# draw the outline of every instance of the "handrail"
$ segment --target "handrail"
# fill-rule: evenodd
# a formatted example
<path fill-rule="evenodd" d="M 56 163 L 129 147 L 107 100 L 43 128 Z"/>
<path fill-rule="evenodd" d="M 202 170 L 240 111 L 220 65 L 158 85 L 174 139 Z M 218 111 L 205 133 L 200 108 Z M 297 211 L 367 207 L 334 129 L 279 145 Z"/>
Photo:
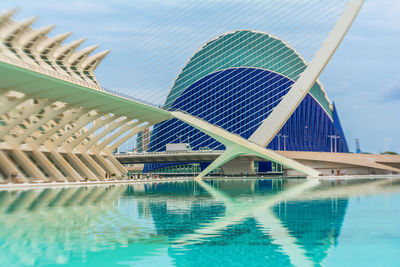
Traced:
<path fill-rule="evenodd" d="M 113 90 L 103 87 L 101 87 L 103 91 L 107 92 L 108 93 L 119 97 L 122 98 L 136 102 L 138 102 L 142 104 L 158 108 L 162 109 L 163 107 L 163 105 L 159 104 L 155 104 L 129 95 Z"/>
<path fill-rule="evenodd" d="M 10 64 L 37 72 L 49 76 L 57 78 L 61 80 L 69 82 L 83 86 L 92 89 L 96 90 L 125 99 L 131 101 L 143 104 L 145 105 L 162 109 L 163 105 L 159 104 L 155 104 L 123 93 L 102 87 L 95 83 L 82 80 L 66 75 L 60 73 L 56 71 L 44 68 L 43 67 L 27 63 L 21 60 L 12 58 L 7 56 L 3 54 L 0 54 L 0 61 Z"/>
<path fill-rule="evenodd" d="M 225 150 L 197 150 L 193 151 L 177 152 L 172 151 L 156 152 L 138 152 L 118 153 L 112 155 L 115 157 L 122 157 L 141 156 L 161 155 L 176 155 L 195 154 L 221 154 L 225 152 Z"/>

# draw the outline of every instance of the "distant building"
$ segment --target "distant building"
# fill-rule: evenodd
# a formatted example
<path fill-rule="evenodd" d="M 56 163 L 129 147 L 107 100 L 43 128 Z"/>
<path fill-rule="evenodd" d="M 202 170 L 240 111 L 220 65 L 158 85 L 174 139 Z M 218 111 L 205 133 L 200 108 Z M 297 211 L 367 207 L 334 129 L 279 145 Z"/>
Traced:
<path fill-rule="evenodd" d="M 148 150 L 150 141 L 151 132 L 149 128 L 147 128 L 142 131 L 138 133 L 137 140 L 137 152 L 142 152 Z"/>

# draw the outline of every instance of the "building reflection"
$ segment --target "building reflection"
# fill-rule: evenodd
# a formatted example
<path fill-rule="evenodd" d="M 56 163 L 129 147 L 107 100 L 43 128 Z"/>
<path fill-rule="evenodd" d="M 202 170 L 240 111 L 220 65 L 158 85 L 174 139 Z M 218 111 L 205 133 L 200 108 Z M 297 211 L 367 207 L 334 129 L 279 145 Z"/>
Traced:
<path fill-rule="evenodd" d="M 389 180 L 338 182 L 274 180 L 248 180 L 226 181 L 222 180 L 203 182 L 178 182 L 109 186 L 76 187 L 45 189 L 0 191 L 0 261 L 3 265 L 17 263 L 27 265 L 95 262 L 102 258 L 102 265 L 115 263 L 116 259 L 128 265 L 146 257 L 150 259 L 164 252 L 178 266 L 192 265 L 194 259 L 201 258 L 201 263 L 211 266 L 246 261 L 252 266 L 264 266 L 272 263 L 282 265 L 313 265 L 321 263 L 328 255 L 331 248 L 337 245 L 342 225 L 347 209 L 349 196 L 355 195 L 399 191 L 400 182 Z"/>

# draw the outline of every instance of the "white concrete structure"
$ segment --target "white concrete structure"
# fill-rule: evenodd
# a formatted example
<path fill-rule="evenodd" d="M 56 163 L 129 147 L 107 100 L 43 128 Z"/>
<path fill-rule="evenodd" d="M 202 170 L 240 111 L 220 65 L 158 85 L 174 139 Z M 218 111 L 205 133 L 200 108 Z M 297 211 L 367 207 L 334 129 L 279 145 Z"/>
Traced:
<path fill-rule="evenodd" d="M 0 180 L 6 180 L 17 175 L 19 182 L 34 181 L 64 181 L 97 180 L 111 174 L 121 177 L 126 174 L 126 169 L 110 154 L 114 149 L 141 130 L 153 124 L 171 118 L 170 114 L 157 108 L 106 92 L 100 87 L 93 72 L 101 61 L 110 51 L 105 51 L 94 55 L 90 54 L 99 46 L 93 46 L 75 51 L 85 40 L 78 40 L 65 45 L 61 44 L 71 33 L 62 34 L 52 38 L 45 36 L 54 26 L 50 26 L 35 30 L 29 27 L 36 19 L 30 19 L 20 22 L 15 22 L 11 18 L 15 11 L 0 14 Z"/>
<path fill-rule="evenodd" d="M 133 98 L 105 90 L 100 87 L 93 72 L 109 51 L 90 55 L 99 46 L 93 46 L 77 51 L 84 39 L 74 41 L 67 44 L 62 43 L 71 33 L 66 33 L 50 38 L 46 35 L 53 29 L 52 25 L 36 30 L 29 27 L 35 22 L 34 18 L 15 23 L 11 18 L 15 11 L 0 14 L 0 179 L 4 180 L 18 173 L 20 182 L 36 180 L 43 181 L 65 181 L 98 180 L 112 174 L 122 178 L 127 171 L 111 154 L 114 150 L 142 130 L 155 124 L 172 118 L 176 118 L 202 131 L 225 145 L 227 150 L 203 172 L 197 178 L 201 178 L 210 171 L 226 163 L 240 155 L 248 154 L 279 163 L 298 172 L 311 176 L 318 176 L 320 172 L 265 148 L 272 137 L 279 130 L 307 93 L 337 48 L 357 14 L 364 0 L 351 0 L 341 18 L 317 55 L 281 103 L 249 141 L 245 139 L 190 115 L 179 112 L 170 112 L 153 106 Z"/>

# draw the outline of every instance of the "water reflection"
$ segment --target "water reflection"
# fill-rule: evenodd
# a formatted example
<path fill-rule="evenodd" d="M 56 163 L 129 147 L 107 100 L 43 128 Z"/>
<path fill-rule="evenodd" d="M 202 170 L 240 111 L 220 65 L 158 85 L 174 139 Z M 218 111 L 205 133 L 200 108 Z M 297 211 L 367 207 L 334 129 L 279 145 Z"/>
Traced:
<path fill-rule="evenodd" d="M 188 266 L 246 265 L 256 266 L 277 265 L 294 265 L 307 266 L 321 263 L 327 256 L 330 248 L 336 245 L 348 204 L 348 197 L 363 195 L 399 192 L 400 182 L 395 180 L 320 182 L 316 180 L 245 180 L 241 181 L 211 181 L 124 185 L 0 191 L 0 265 L 33 265 L 60 264 L 138 265 L 142 264 L 157 265 L 156 259 L 164 259 L 164 265 Z"/>

